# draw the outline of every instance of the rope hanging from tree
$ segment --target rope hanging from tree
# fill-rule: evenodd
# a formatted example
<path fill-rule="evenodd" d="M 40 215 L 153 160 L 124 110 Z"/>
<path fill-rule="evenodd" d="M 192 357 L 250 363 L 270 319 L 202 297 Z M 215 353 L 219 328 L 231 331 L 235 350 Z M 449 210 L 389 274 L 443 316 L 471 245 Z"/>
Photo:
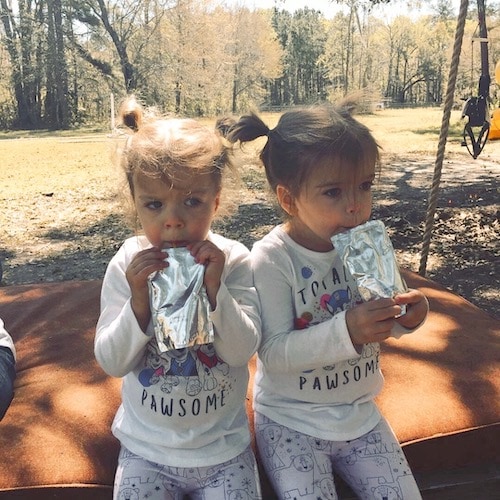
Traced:
<path fill-rule="evenodd" d="M 433 180 L 430 192 L 428 207 L 426 215 L 419 270 L 420 276 L 425 276 L 433 225 L 437 204 L 445 148 L 449 127 L 450 116 L 453 105 L 457 75 L 468 7 L 468 0 L 461 0 L 460 8 L 457 23 L 452 57 L 450 67 L 447 91 L 445 99 L 442 122 L 435 164 L 434 171 Z"/>

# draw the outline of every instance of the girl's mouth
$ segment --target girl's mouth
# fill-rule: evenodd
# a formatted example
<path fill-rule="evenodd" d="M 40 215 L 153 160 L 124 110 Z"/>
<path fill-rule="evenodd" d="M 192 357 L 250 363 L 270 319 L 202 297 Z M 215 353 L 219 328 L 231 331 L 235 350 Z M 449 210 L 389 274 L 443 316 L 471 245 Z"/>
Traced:
<path fill-rule="evenodd" d="M 183 240 L 179 240 L 177 241 L 169 241 L 164 243 L 164 248 L 174 248 L 183 247 L 187 246 L 188 242 Z"/>

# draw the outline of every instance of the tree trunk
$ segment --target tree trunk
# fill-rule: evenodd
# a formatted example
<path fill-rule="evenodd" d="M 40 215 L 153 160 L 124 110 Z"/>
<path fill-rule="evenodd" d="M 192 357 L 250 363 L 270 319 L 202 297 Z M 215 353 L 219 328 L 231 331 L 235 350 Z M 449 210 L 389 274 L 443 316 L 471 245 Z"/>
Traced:
<path fill-rule="evenodd" d="M 64 47 L 64 41 L 62 15 L 62 9 L 61 0 L 53 0 L 54 6 L 54 12 L 55 42 L 57 58 L 55 62 L 56 86 L 56 93 L 58 128 L 69 128 L 70 124 L 70 117 L 68 99 L 68 73 Z"/>
<path fill-rule="evenodd" d="M 9 3 L 5 0 L 0 0 L 0 15 L 5 33 L 5 42 L 9 55 L 12 68 L 12 80 L 17 108 L 17 116 L 13 123 L 14 127 L 22 129 L 35 129 L 40 127 L 41 120 L 39 102 L 39 95 L 37 81 L 37 73 L 31 56 L 33 49 L 33 29 L 34 19 L 31 12 L 27 12 L 27 7 L 24 1 L 18 1 L 20 25 L 17 26 Z"/>
<path fill-rule="evenodd" d="M 111 38 L 115 47 L 120 60 L 120 64 L 127 93 L 134 92 L 137 88 L 137 77 L 135 69 L 129 58 L 127 50 L 127 46 L 120 37 L 117 32 L 113 27 L 110 21 L 108 11 L 104 1 L 102 0 L 98 0 L 100 11 L 100 16 L 104 26 Z"/>

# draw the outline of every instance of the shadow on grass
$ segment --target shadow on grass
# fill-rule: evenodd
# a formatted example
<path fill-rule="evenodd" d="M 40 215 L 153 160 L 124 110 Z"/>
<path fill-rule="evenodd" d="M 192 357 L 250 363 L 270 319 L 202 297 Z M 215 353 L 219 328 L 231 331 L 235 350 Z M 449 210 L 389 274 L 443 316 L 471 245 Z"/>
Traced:
<path fill-rule="evenodd" d="M 225 220 L 218 221 L 213 225 L 213 230 L 227 237 L 239 241 L 250 249 L 255 241 L 259 240 L 273 227 L 282 221 L 281 215 L 274 205 L 258 202 L 260 203 L 243 204 L 239 206 L 237 212 Z"/>
<path fill-rule="evenodd" d="M 498 260 L 498 211 L 497 207 L 498 179 L 487 171 L 468 180 L 463 170 L 458 176 L 453 175 L 452 166 L 447 166 L 447 179 L 440 187 L 437 212 L 434 220 L 431 254 L 437 254 L 442 258 L 429 276 L 494 314 L 499 307 L 498 288 L 494 278 Z M 48 242 L 69 242 L 72 247 L 43 258 L 30 260 L 28 265 L 9 268 L 9 260 L 16 256 L 15 249 L 6 248 L 0 249 L 0 257 L 3 261 L 4 275 L 3 285 L 54 281 L 99 279 L 103 277 L 107 265 L 125 238 L 134 233 L 123 217 L 115 214 L 109 215 L 83 228 L 69 226 L 50 230 L 44 235 Z M 420 250 L 432 178 L 427 162 L 400 162 L 385 168 L 381 181 L 374 188 L 374 206 L 372 218 L 384 220 L 396 250 L 418 254 Z M 258 201 L 239 205 L 238 210 L 229 217 L 214 223 L 214 231 L 241 242 L 249 248 L 282 220 L 279 212 L 272 203 Z M 493 287 L 494 296 L 478 297 L 475 290 L 486 285 Z"/>
<path fill-rule="evenodd" d="M 50 240 L 67 241 L 74 241 L 79 239 L 96 235 L 102 235 L 106 237 L 113 237 L 118 236 L 121 238 L 125 238 L 130 231 L 123 216 L 115 214 L 110 214 L 102 219 L 82 229 L 78 229 L 73 227 L 69 227 L 53 229 L 45 233 L 44 237 Z"/>

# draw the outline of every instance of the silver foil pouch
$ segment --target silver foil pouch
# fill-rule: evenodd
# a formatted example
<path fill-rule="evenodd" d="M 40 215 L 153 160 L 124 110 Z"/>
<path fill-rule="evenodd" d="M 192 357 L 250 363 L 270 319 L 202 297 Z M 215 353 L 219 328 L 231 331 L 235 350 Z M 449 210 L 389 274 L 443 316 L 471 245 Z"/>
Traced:
<path fill-rule="evenodd" d="M 213 325 L 209 317 L 210 306 L 203 282 L 204 276 L 204 266 L 195 262 L 187 247 L 167 248 L 169 266 L 163 270 L 155 273 L 149 281 L 149 292 L 152 317 L 155 335 L 159 348 L 162 352 L 203 344 L 212 343 L 214 339 Z"/>
<path fill-rule="evenodd" d="M 331 238 L 332 243 L 339 253 L 343 263 L 355 280 L 361 297 L 365 302 L 377 298 L 391 298 L 400 293 L 406 292 L 408 288 L 400 273 L 393 247 L 383 222 L 378 220 L 373 220 L 336 235 Z M 405 314 L 406 308 L 402 307 L 401 315 Z"/>

